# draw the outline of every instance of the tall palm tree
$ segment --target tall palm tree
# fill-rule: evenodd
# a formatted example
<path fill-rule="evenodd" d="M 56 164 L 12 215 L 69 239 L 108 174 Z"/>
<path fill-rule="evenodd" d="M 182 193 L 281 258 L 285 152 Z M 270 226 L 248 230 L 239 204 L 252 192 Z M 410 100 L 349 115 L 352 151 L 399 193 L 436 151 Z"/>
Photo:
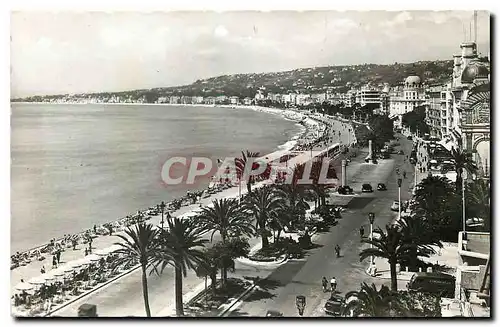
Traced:
<path fill-rule="evenodd" d="M 359 291 L 353 291 L 346 293 L 345 297 L 346 303 L 344 307 L 344 316 L 352 313 L 354 317 L 390 317 L 391 308 L 390 304 L 393 296 L 388 287 L 384 285 L 382 285 L 379 291 L 373 282 L 370 287 L 367 283 L 363 282 Z"/>
<path fill-rule="evenodd" d="M 283 206 L 282 198 L 279 195 L 272 187 L 267 186 L 256 190 L 247 198 L 243 206 L 245 210 L 249 210 L 256 219 L 256 228 L 260 234 L 262 239 L 262 248 L 267 250 L 269 243 L 266 231 L 266 225 Z"/>
<path fill-rule="evenodd" d="M 438 176 L 428 176 L 420 182 L 415 193 L 415 201 L 416 205 L 415 209 L 423 213 L 421 214 L 428 219 L 432 220 L 439 217 L 443 213 L 443 209 L 446 208 L 446 204 L 454 194 L 452 185 L 446 177 Z"/>
<path fill-rule="evenodd" d="M 251 192 L 251 186 L 254 181 L 255 177 L 256 176 L 244 176 L 245 174 L 245 168 L 251 161 L 253 162 L 252 166 L 252 170 L 256 169 L 254 159 L 259 157 L 261 153 L 257 152 L 252 152 L 247 150 L 246 152 L 242 151 L 242 157 L 240 158 L 236 158 L 235 160 L 236 172 L 240 182 L 242 178 L 246 178 L 247 188 L 248 193 L 250 194 Z"/>
<path fill-rule="evenodd" d="M 230 236 L 242 235 L 246 235 L 250 236 L 254 234 L 254 230 L 248 216 L 243 211 L 237 200 L 233 199 L 217 199 L 212 202 L 214 207 L 204 207 L 199 217 L 198 222 L 202 228 L 212 232 L 210 241 L 212 242 L 214 234 L 217 232 L 221 235 L 222 242 L 225 244 Z M 223 278 L 222 283 L 225 284 L 227 273 L 225 268 L 223 268 Z"/>
<path fill-rule="evenodd" d="M 290 229 L 290 223 L 293 218 L 290 212 L 286 206 L 282 206 L 279 210 L 274 211 L 269 215 L 271 220 L 268 222 L 269 226 L 272 230 L 277 232 L 274 238 L 274 243 L 278 243 L 276 242 L 279 241 L 281 232 L 286 228 Z"/>
<path fill-rule="evenodd" d="M 400 231 L 403 237 L 402 243 L 408 244 L 409 250 L 409 255 L 408 259 L 412 269 L 412 271 L 417 271 L 417 264 L 418 256 L 422 256 L 427 257 L 431 254 L 435 253 L 433 246 L 443 247 L 443 244 L 439 240 L 435 238 L 431 227 L 427 221 L 418 217 L 402 217 L 398 223 L 401 228 Z"/>
<path fill-rule="evenodd" d="M 490 203 L 491 195 L 490 184 L 488 180 L 479 179 L 467 184 L 466 191 L 466 197 L 468 210 L 473 216 L 485 219 L 483 228 L 487 231 L 490 231 L 491 217 L 491 208 Z"/>
<path fill-rule="evenodd" d="M 186 277 L 188 270 L 195 269 L 198 264 L 203 261 L 204 256 L 203 247 L 207 240 L 201 238 L 202 229 L 192 220 L 186 219 L 173 218 L 168 220 L 168 229 L 163 230 L 160 234 L 160 251 L 159 259 L 165 259 L 162 263 L 162 271 L 168 265 L 173 265 L 175 270 L 175 290 L 176 316 L 183 316 L 182 280 L 183 276 Z M 162 258 L 162 253 L 167 254 Z"/>
<path fill-rule="evenodd" d="M 372 240 L 368 239 L 363 239 L 362 242 L 373 245 L 373 248 L 367 248 L 362 250 L 360 254 L 360 261 L 372 256 L 387 259 L 390 265 L 391 283 L 391 290 L 397 293 L 397 279 L 396 264 L 408 258 L 409 256 L 410 245 L 404 242 L 403 235 L 398 226 L 390 225 L 386 225 L 386 232 L 379 228 L 379 227 L 372 232 L 375 234 Z"/>
<path fill-rule="evenodd" d="M 456 189 L 457 193 L 461 194 L 462 184 L 462 174 L 464 170 L 470 173 L 475 173 L 478 168 L 474 162 L 471 156 L 468 155 L 468 153 L 459 149 L 452 148 L 451 151 L 452 159 L 454 162 L 457 175 L 456 180 Z"/>
<path fill-rule="evenodd" d="M 121 247 L 116 253 L 118 254 L 118 258 L 114 263 L 115 267 L 132 264 L 139 262 L 142 270 L 142 283 L 144 304 L 147 317 L 151 317 L 151 313 L 149 303 L 147 277 L 146 272 L 149 267 L 155 265 L 157 254 L 159 249 L 157 241 L 158 232 L 152 224 L 140 223 L 133 228 L 129 226 L 125 231 L 126 236 L 122 235 L 114 235 L 120 238 L 123 241 L 115 243 Z M 165 257 L 166 259 L 169 255 L 165 252 Z"/>

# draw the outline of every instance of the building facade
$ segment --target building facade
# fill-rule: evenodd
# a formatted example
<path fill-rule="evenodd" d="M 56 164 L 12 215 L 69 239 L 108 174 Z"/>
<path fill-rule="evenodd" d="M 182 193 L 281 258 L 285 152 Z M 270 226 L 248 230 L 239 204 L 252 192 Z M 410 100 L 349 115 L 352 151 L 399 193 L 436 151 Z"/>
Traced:
<path fill-rule="evenodd" d="M 420 77 L 415 75 L 407 77 L 402 85 L 395 88 L 390 94 L 390 98 L 389 117 L 396 118 L 394 122 L 394 127 L 402 127 L 402 115 L 413 110 L 417 107 L 424 105 L 426 101 L 424 86 Z"/>

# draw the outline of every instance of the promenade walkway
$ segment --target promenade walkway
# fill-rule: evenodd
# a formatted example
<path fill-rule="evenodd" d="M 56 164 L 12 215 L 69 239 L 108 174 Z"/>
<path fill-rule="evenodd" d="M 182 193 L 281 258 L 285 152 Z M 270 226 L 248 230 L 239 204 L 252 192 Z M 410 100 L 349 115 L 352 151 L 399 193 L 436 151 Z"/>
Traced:
<path fill-rule="evenodd" d="M 52 256 L 48 255 L 44 261 L 34 261 L 23 267 L 19 267 L 11 271 L 11 290 L 14 291 L 15 286 L 23 279 L 26 283 L 32 278 L 37 277 L 41 275 L 40 268 L 44 266 L 48 274 L 52 268 Z M 198 203 L 183 207 L 175 212 L 172 216 L 181 217 L 185 217 L 190 216 L 192 212 L 200 210 L 200 206 L 207 206 L 211 204 L 214 199 L 233 198 L 238 196 L 238 185 L 221 192 L 202 199 Z M 82 259 L 85 255 L 85 245 L 79 244 L 74 251 L 70 248 L 65 250 L 61 256 L 61 265 L 68 263 L 75 260 Z M 94 239 L 92 246 L 94 252 L 98 249 L 105 249 L 120 241 L 115 232 L 112 236 L 100 236 Z M 185 295 L 198 286 L 201 280 L 195 276 L 193 272 L 190 272 L 185 280 L 184 289 Z M 168 291 L 163 288 L 161 296 L 161 308 L 169 307 L 168 299 L 174 300 L 173 294 L 167 292 L 174 292 L 173 284 Z M 173 283 L 174 278 L 173 273 L 167 272 L 160 276 L 151 275 L 148 279 L 152 290 L 155 282 L 161 279 L 168 279 Z M 119 289 L 121 280 L 113 281 L 114 286 L 107 285 L 96 292 L 101 294 L 108 293 L 111 287 Z M 148 222 L 154 225 L 159 225 L 161 220 L 161 214 L 151 218 Z M 55 313 L 58 315 L 66 316 L 70 309 L 75 313 L 74 305 Z M 268 183 L 266 180 L 265 182 L 256 183 L 253 188 L 258 188 Z M 259 238 L 251 239 L 251 246 L 255 246 L 259 242 Z M 138 288 L 136 294 L 142 294 L 141 283 L 137 283 Z M 246 194 L 246 188 L 242 184 L 241 189 L 241 195 Z M 150 290 L 151 301 L 154 302 L 154 291 Z M 116 310 L 121 313 L 115 316 L 122 316 L 126 315 L 123 310 Z M 140 274 L 140 270 L 130 273 L 130 277 L 136 274 Z M 311 158 L 308 156 L 302 156 L 305 162 Z M 325 148 L 317 147 L 312 151 L 318 151 Z M 340 123 L 336 122 L 338 130 L 341 128 Z M 343 137 L 347 136 L 347 132 L 343 132 Z M 108 295 L 114 297 L 113 292 Z M 82 301 L 86 300 L 87 296 L 81 300 Z M 134 310 L 138 308 L 130 308 L 130 310 Z M 193 277 L 189 278 L 190 273 Z M 130 287 L 129 283 L 126 287 Z"/>

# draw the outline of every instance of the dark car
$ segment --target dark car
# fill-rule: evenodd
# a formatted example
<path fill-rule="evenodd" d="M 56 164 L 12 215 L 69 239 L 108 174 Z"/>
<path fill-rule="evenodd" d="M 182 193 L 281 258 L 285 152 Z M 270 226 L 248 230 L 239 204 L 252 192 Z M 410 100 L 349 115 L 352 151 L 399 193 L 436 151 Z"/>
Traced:
<path fill-rule="evenodd" d="M 412 140 L 412 136 L 408 136 L 407 138 L 408 140 Z"/>
<path fill-rule="evenodd" d="M 330 298 L 325 304 L 324 309 L 325 313 L 330 315 L 339 316 L 341 315 L 344 304 L 344 298 L 338 295 L 334 294 L 330 297 Z"/>
<path fill-rule="evenodd" d="M 353 189 L 350 187 L 346 185 L 347 186 L 340 186 L 338 189 L 338 193 L 341 194 L 345 195 L 348 194 L 353 194 Z"/>
<path fill-rule="evenodd" d="M 336 294 L 332 294 L 330 298 L 327 301 L 324 306 L 324 310 L 326 314 L 337 316 L 340 316 L 343 307 L 345 303 L 345 302 L 344 298 Z"/>
<path fill-rule="evenodd" d="M 282 313 L 278 311 L 272 310 L 268 310 L 266 314 L 266 317 L 283 317 L 283 313 Z"/>
<path fill-rule="evenodd" d="M 399 150 L 398 153 L 398 154 L 403 155 L 404 155 L 404 151 L 403 150 Z"/>
<path fill-rule="evenodd" d="M 365 193 L 366 192 L 373 192 L 373 189 L 371 185 L 366 183 L 362 185 L 362 189 L 361 191 Z"/>
<path fill-rule="evenodd" d="M 377 190 L 382 191 L 386 191 L 387 189 L 385 184 L 383 183 L 378 183 L 377 188 Z"/>
<path fill-rule="evenodd" d="M 416 291 L 424 293 L 428 293 L 441 294 L 442 297 L 450 298 L 454 298 L 455 288 L 455 277 L 451 275 L 442 273 L 428 273 L 420 272 L 414 274 L 407 285 L 408 290 Z"/>

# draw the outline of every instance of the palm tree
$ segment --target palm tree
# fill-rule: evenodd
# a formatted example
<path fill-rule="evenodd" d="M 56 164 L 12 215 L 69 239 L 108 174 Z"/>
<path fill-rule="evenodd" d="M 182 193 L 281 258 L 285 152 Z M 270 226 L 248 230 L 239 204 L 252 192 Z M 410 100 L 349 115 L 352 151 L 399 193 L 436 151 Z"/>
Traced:
<path fill-rule="evenodd" d="M 221 235 L 222 242 L 225 244 L 230 236 L 248 235 L 250 236 L 254 234 L 254 230 L 252 226 L 249 218 L 242 210 L 242 206 L 239 205 L 237 200 L 233 199 L 217 199 L 212 202 L 214 207 L 204 207 L 199 217 L 198 222 L 203 229 L 210 231 L 212 231 L 210 242 L 212 242 L 214 234 L 217 232 Z M 227 275 L 225 267 L 223 269 L 223 279 L 222 283 L 225 284 Z"/>
<path fill-rule="evenodd" d="M 362 282 L 360 291 L 354 291 L 348 292 L 345 296 L 346 303 L 344 307 L 344 315 L 352 313 L 354 317 L 390 317 L 391 308 L 390 304 L 393 296 L 388 287 L 384 285 L 382 285 L 379 291 L 373 282 L 371 286 L 364 282 Z"/>
<path fill-rule="evenodd" d="M 204 255 L 202 249 L 207 240 L 201 238 L 202 231 L 193 220 L 174 218 L 168 220 L 168 229 L 164 230 L 160 233 L 160 247 L 161 251 L 159 256 L 159 260 L 164 259 L 162 262 L 162 271 L 168 265 L 173 265 L 175 270 L 175 290 L 176 316 L 183 316 L 182 280 L 183 276 L 186 277 L 188 270 L 195 269 L 198 264 L 203 261 Z M 167 255 L 162 257 L 163 252 Z"/>
<path fill-rule="evenodd" d="M 403 236 L 398 226 L 386 225 L 386 232 L 382 231 L 379 227 L 372 232 L 378 236 L 374 236 L 372 240 L 368 239 L 363 239 L 361 242 L 373 245 L 373 248 L 367 248 L 362 250 L 360 254 L 360 261 L 372 256 L 375 257 L 384 258 L 388 260 L 390 266 L 391 282 L 391 290 L 397 293 L 397 281 L 396 264 L 409 257 L 408 251 L 412 248 L 409 244 L 405 243 Z"/>
<path fill-rule="evenodd" d="M 474 162 L 471 156 L 468 155 L 468 153 L 459 149 L 452 148 L 451 151 L 452 159 L 454 162 L 457 175 L 456 180 L 456 189 L 457 193 L 461 194 L 462 184 L 462 174 L 464 170 L 472 174 L 476 172 L 478 168 Z"/>
<path fill-rule="evenodd" d="M 272 187 L 263 187 L 253 192 L 246 200 L 244 204 L 244 208 L 252 213 L 256 219 L 256 228 L 260 233 L 262 240 L 262 249 L 268 249 L 269 243 L 266 231 L 266 225 L 283 206 L 282 198 L 279 195 Z"/>
<path fill-rule="evenodd" d="M 268 222 L 269 226 L 272 230 L 277 232 L 277 233 L 274 237 L 274 242 L 275 244 L 279 241 L 281 232 L 283 231 L 286 226 L 289 230 L 290 228 L 290 222 L 293 218 L 291 212 L 286 208 L 288 207 L 283 207 L 279 210 L 273 211 L 270 215 L 270 219 L 272 219 Z"/>
<path fill-rule="evenodd" d="M 159 250 L 157 240 L 158 232 L 152 224 L 140 223 L 133 228 L 129 226 L 125 231 L 126 236 L 122 235 L 115 235 L 123 240 L 114 244 L 121 246 L 121 248 L 115 253 L 118 254 L 118 258 L 114 263 L 115 267 L 126 265 L 134 264 L 138 261 L 140 263 L 142 271 L 142 283 L 144 303 L 147 317 L 151 317 L 148 294 L 148 287 L 146 271 L 151 266 L 155 264 L 158 251 Z"/>
<path fill-rule="evenodd" d="M 239 179 L 241 182 L 241 178 L 245 177 L 245 168 L 249 162 L 252 162 L 252 170 L 256 169 L 255 165 L 258 163 L 253 162 L 253 159 L 257 158 L 261 155 L 260 154 L 259 152 L 252 152 L 247 150 L 246 153 L 242 150 L 242 157 L 240 158 L 236 158 L 235 160 L 236 172 Z M 247 186 L 247 190 L 250 195 L 251 192 L 251 186 L 254 180 L 254 176 L 247 176 L 247 181 L 246 179 Z M 252 158 L 252 160 L 249 159 Z"/>
<path fill-rule="evenodd" d="M 436 176 L 428 176 L 420 182 L 415 193 L 416 210 L 423 212 L 422 216 L 432 220 L 441 216 L 445 207 L 446 209 L 446 204 L 453 195 L 453 188 L 450 182 L 446 177 Z"/>
<path fill-rule="evenodd" d="M 466 191 L 466 199 L 468 203 L 467 208 L 468 206 L 469 210 L 473 215 L 484 219 L 484 224 L 483 228 L 487 231 L 490 231 L 491 209 L 490 203 L 491 195 L 489 181 L 482 179 L 479 179 L 467 184 Z"/>
<path fill-rule="evenodd" d="M 429 257 L 430 254 L 436 253 L 432 246 L 437 246 L 442 248 L 443 244 L 435 238 L 431 227 L 427 221 L 418 217 L 402 217 L 398 223 L 401 228 L 400 230 L 403 235 L 403 243 L 408 244 L 409 248 L 409 262 L 413 271 L 417 271 L 417 261 L 419 256 Z"/>

